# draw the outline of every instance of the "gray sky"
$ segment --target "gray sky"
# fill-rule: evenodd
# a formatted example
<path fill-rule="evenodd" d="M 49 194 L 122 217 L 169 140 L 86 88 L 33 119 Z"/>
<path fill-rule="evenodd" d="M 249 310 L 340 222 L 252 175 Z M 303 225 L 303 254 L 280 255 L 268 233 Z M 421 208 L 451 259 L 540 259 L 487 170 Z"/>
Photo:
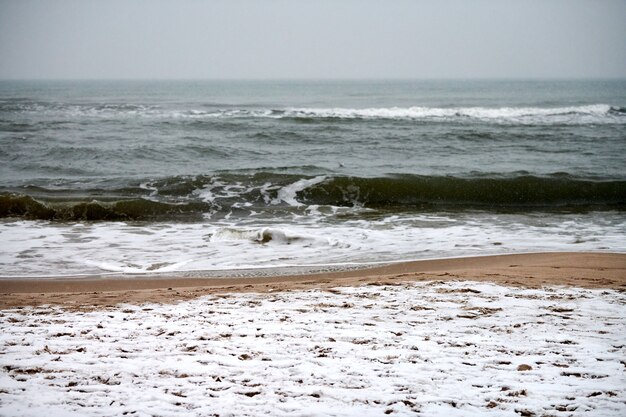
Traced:
<path fill-rule="evenodd" d="M 459 1 L 343 0 L 327 1 L 273 0 L 173 1 L 0 0 L 0 78 L 451 78 L 626 77 L 626 0 L 467 0 Z"/>

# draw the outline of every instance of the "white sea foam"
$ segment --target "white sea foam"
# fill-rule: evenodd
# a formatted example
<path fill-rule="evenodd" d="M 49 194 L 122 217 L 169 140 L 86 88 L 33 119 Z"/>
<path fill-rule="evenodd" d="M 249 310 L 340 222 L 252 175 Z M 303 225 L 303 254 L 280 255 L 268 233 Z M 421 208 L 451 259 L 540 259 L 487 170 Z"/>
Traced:
<path fill-rule="evenodd" d="M 309 236 L 299 235 L 292 232 L 279 229 L 266 227 L 253 229 L 230 227 L 219 228 L 208 237 L 211 242 L 236 242 L 241 240 L 245 240 L 261 244 L 290 244 L 294 243 L 307 244 L 321 243 L 324 240 L 314 236 Z"/>
<path fill-rule="evenodd" d="M 490 122 L 545 123 L 583 123 L 626 123 L 626 116 L 619 112 L 613 111 L 613 107 L 607 104 L 593 104 L 587 105 L 560 107 L 426 107 L 422 106 L 400 107 L 346 108 L 295 108 L 273 109 L 234 109 L 203 111 L 182 111 L 154 113 L 151 109 L 146 115 L 165 117 L 186 118 L 306 118 L 369 119 L 408 119 L 441 121 L 461 119 L 472 119 Z"/>
<path fill-rule="evenodd" d="M 185 265 L 192 261 L 190 259 L 184 261 L 172 263 L 164 262 L 159 262 L 151 264 L 136 265 L 131 263 L 124 264 L 105 262 L 94 262 L 89 260 L 85 261 L 85 265 L 95 267 L 101 270 L 115 273 L 132 274 L 158 273 L 165 272 L 174 272 L 183 269 Z"/>
<path fill-rule="evenodd" d="M 285 203 L 293 207 L 301 207 L 304 205 L 297 200 L 297 193 L 298 193 L 314 185 L 324 182 L 327 176 L 318 176 L 310 179 L 302 179 L 290 184 L 283 186 L 273 184 L 268 182 L 261 185 L 245 185 L 239 181 L 232 184 L 227 184 L 223 182 L 218 178 L 213 178 L 210 183 L 200 189 L 194 190 L 193 194 L 204 201 L 220 205 L 227 199 L 235 199 L 247 193 L 258 191 L 263 199 L 265 204 L 274 205 Z M 232 208 L 250 207 L 253 203 L 237 201 L 233 204 Z M 272 192 L 275 192 L 275 196 L 272 196 Z"/>
<path fill-rule="evenodd" d="M 442 121 L 462 119 L 472 119 L 490 122 L 542 123 L 586 124 L 591 123 L 609 123 L 626 124 L 626 114 L 608 104 L 594 104 L 559 107 L 482 107 L 478 106 L 458 107 L 429 107 L 425 106 L 348 108 L 334 107 L 241 108 L 215 109 L 206 110 L 198 109 L 174 109 L 155 106 L 121 104 L 109 105 L 53 105 L 32 104 L 24 107 L 21 111 L 27 113 L 47 114 L 55 117 L 68 116 L 74 118 L 86 117 L 91 118 L 138 118 L 193 119 L 268 118 L 307 118 L 316 119 L 321 118 L 354 119 L 409 119 Z"/>
<path fill-rule="evenodd" d="M 468 213 L 450 218 L 443 216 L 392 216 L 374 220 L 347 220 L 341 223 L 328 222 L 323 216 L 309 214 L 298 217 L 291 223 L 273 221 L 270 225 L 257 216 L 235 222 L 227 219 L 218 222 L 165 224 L 133 224 L 119 223 L 63 224 L 38 221 L 0 222 L 0 276 L 50 276 L 109 273 L 145 273 L 204 270 L 251 269 L 265 267 L 341 265 L 428 258 L 540 251 L 607 251 L 626 252 L 626 220 L 619 214 L 541 216 L 500 215 L 496 220 L 490 214 Z"/>
<path fill-rule="evenodd" d="M 303 204 L 296 200 L 297 193 L 306 189 L 314 185 L 321 183 L 326 180 L 326 176 L 319 176 L 309 179 L 303 179 L 295 182 L 289 185 L 285 186 L 278 190 L 278 194 L 276 199 L 271 203 L 276 204 L 281 202 L 285 202 L 291 206 L 299 206 Z"/>
<path fill-rule="evenodd" d="M 535 122 L 546 122 L 558 120 L 576 122 L 574 121 L 608 120 L 614 121 L 619 120 L 626 122 L 625 117 L 611 115 L 611 106 L 606 104 L 591 105 L 549 108 L 533 107 L 505 107 L 497 108 L 475 107 L 417 107 L 365 108 L 361 109 L 341 108 L 289 108 L 284 112 L 283 117 L 337 118 L 353 119 L 357 118 L 420 119 L 441 119 L 470 118 L 482 120 L 522 121 Z"/>
<path fill-rule="evenodd" d="M 295 108 L 273 109 L 234 109 L 203 111 L 196 110 L 155 112 L 151 110 L 144 114 L 152 116 L 183 118 L 299 118 L 376 119 L 408 119 L 441 121 L 461 119 L 471 119 L 492 122 L 543 123 L 626 123 L 626 116 L 619 112 L 613 111 L 613 107 L 607 104 L 585 105 L 561 107 L 426 107 L 422 106 L 400 107 L 346 108 Z"/>

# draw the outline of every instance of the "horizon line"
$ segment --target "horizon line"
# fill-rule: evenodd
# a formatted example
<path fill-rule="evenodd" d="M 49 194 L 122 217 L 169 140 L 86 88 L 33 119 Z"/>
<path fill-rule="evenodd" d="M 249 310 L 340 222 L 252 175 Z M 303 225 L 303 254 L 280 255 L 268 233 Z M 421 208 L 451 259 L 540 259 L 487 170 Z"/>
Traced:
<path fill-rule="evenodd" d="M 283 81 L 289 82 L 298 81 L 302 82 L 339 81 L 603 81 L 626 80 L 626 75 L 622 76 L 577 76 L 567 77 L 547 76 L 537 77 L 533 76 L 527 77 L 270 77 L 266 78 L 260 77 L 171 77 L 103 77 L 99 78 L 93 77 L 33 77 L 29 78 L 7 77 L 6 78 L 0 77 L 0 82 L 15 81 L 119 81 L 236 81 L 242 82 L 251 81 L 257 82 L 262 81 L 270 82 Z"/>

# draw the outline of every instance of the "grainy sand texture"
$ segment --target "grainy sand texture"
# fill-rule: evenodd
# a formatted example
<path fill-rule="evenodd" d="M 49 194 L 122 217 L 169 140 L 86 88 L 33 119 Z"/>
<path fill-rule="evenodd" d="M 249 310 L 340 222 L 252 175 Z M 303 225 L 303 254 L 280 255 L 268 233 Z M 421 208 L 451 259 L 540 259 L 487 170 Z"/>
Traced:
<path fill-rule="evenodd" d="M 395 282 L 441 280 L 463 280 L 486 281 L 507 285 L 538 287 L 546 285 L 564 285 L 591 288 L 626 289 L 626 254 L 612 253 L 561 253 L 557 252 L 473 257 L 406 262 L 360 270 L 307 275 L 246 278 L 190 278 L 159 276 L 154 277 L 136 276 L 117 278 L 28 279 L 0 280 L 0 307 L 5 308 L 14 306 L 50 304 L 63 305 L 69 308 L 82 308 L 87 309 L 119 303 L 172 302 L 220 292 L 258 292 L 360 285 L 376 282 Z"/>

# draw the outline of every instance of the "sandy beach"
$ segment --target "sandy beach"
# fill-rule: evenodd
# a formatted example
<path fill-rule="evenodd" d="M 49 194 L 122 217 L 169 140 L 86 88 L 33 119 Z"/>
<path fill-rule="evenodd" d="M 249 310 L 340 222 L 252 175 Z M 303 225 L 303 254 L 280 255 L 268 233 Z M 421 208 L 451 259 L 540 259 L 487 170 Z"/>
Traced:
<path fill-rule="evenodd" d="M 0 280 L 0 308 L 33 305 L 60 305 L 70 308 L 88 309 L 124 303 L 140 304 L 148 302 L 169 303 L 215 293 L 259 292 L 312 289 L 326 289 L 339 286 L 354 286 L 378 283 L 393 283 L 436 280 L 441 281 L 466 280 L 491 282 L 500 284 L 536 288 L 543 286 L 565 285 L 587 288 L 610 288 L 624 291 L 626 287 L 626 254 L 608 253 L 535 253 L 431 260 L 399 263 L 359 270 L 307 275 L 246 278 L 170 278 L 162 276 L 148 277 L 137 276 L 117 278 L 27 279 Z"/>

